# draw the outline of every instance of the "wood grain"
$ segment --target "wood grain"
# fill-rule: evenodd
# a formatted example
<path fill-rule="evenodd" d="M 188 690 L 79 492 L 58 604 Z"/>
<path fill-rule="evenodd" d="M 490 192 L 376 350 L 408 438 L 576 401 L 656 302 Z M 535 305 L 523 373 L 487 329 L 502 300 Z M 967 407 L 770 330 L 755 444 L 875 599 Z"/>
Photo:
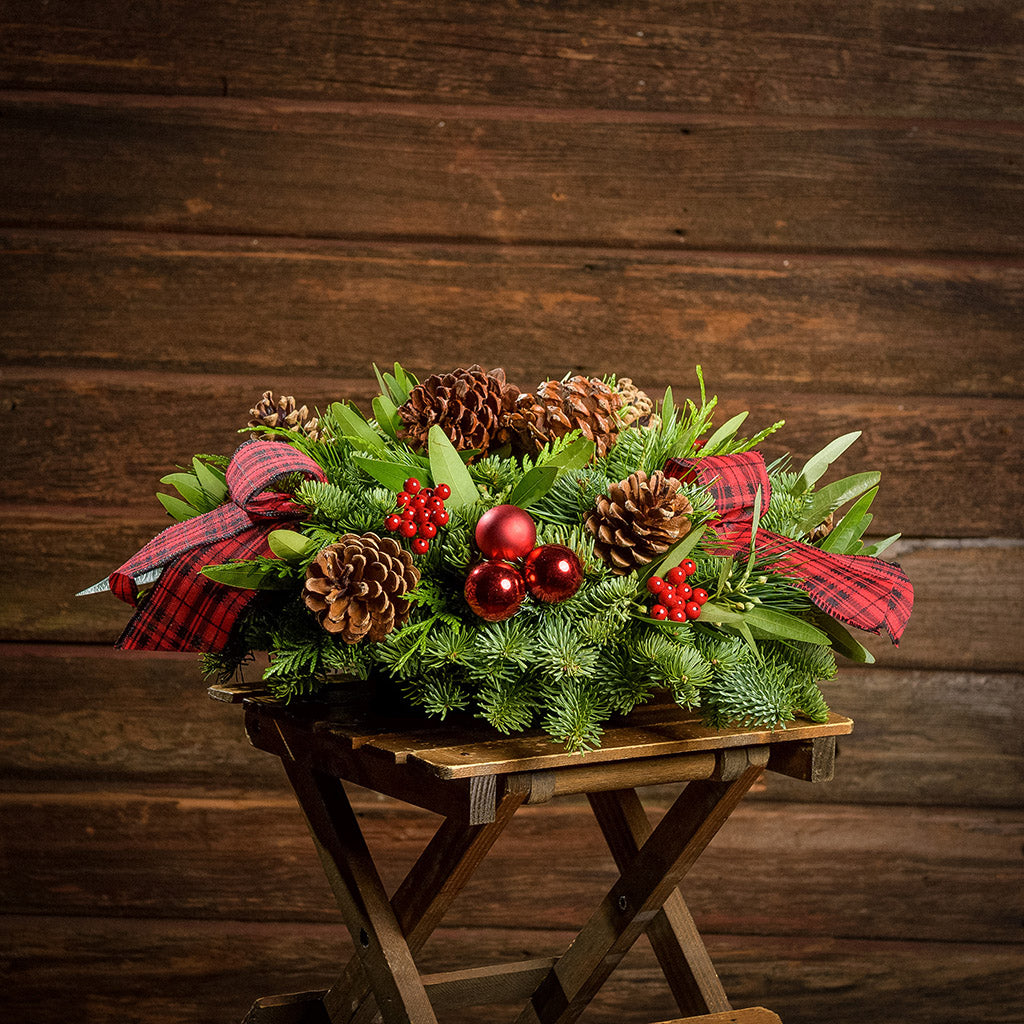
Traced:
<path fill-rule="evenodd" d="M 341 925 L 221 921 L 137 920 L 91 917 L 68 920 L 48 917 L 10 917 L 0 936 L 0 963 L 11 967 L 5 986 L 6 1004 L 15 1018 L 38 1024 L 64 1024 L 70 1002 L 84 1003 L 88 1024 L 106 1020 L 143 1020 L 150 1024 L 217 1024 L 240 1019 L 257 995 L 321 988 L 335 973 L 348 939 Z M 736 1004 L 769 1004 L 789 1024 L 821 1024 L 822 990 L 827 991 L 829 1010 L 837 1021 L 871 1020 L 874 1024 L 933 1024 L 939 1011 L 945 1024 L 974 1024 L 985 1018 L 997 1024 L 1017 1024 L 1024 1010 L 1019 983 L 1019 966 L 1024 947 L 1018 944 L 901 941 L 883 942 L 711 935 L 708 947 Z M 532 931 L 521 925 L 502 929 L 442 929 L 424 957 L 426 969 L 448 969 L 455 963 L 520 959 L 524 949 L 550 955 L 560 953 L 572 936 L 566 930 Z M 599 995 L 592 1019 L 598 1024 L 665 1019 L 674 1009 L 649 947 L 640 944 Z M 447 1018 L 453 1024 L 509 1019 L 510 1008 L 472 1008 Z"/>
<path fill-rule="evenodd" d="M 976 2 L 907 8 L 870 0 L 846 3 L 840 12 L 823 2 L 767 8 L 751 0 L 730 4 L 728 11 L 697 4 L 647 0 L 624 9 L 608 4 L 560 6 L 457 2 L 440 9 L 410 0 L 350 8 L 343 14 L 315 3 L 254 4 L 249 0 L 231 0 L 197 9 L 184 1 L 107 5 L 103 12 L 67 2 L 44 5 L 10 0 L 0 26 L 3 86 L 108 91 L 319 97 L 344 100 L 503 104 L 731 113 L 854 114 L 988 118 L 1020 117 L 1021 27 L 1007 6 Z"/>
<path fill-rule="evenodd" d="M 757 119 L 695 123 L 682 116 L 615 118 L 596 110 L 565 119 L 513 111 L 394 111 L 264 100 L 97 96 L 23 92 L 0 96 L 0 148 L 20 157 L 0 164 L 6 226 L 118 228 L 318 237 L 472 240 L 482 242 L 599 244 L 634 248 L 800 250 L 1013 254 L 1024 252 L 1024 167 L 1019 158 L 1024 126 L 929 122 L 895 126 L 884 121 L 768 122 Z"/>
<path fill-rule="evenodd" d="M 199 452 L 231 453 L 243 438 L 237 430 L 248 422 L 248 410 L 268 384 L 263 378 L 160 374 L 156 375 L 21 370 L 7 373 L 0 419 L 11 467 L 0 482 L 0 499 L 40 505 L 54 502 L 53 480 L 59 480 L 61 504 L 154 509 L 152 495 L 160 478 Z M 759 394 L 753 387 L 749 392 L 720 390 L 719 422 L 737 411 L 750 410 L 750 431 L 785 418 L 787 427 L 760 446 L 768 459 L 790 452 L 801 462 L 837 436 L 859 428 L 865 435 L 842 460 L 842 473 L 881 470 L 885 482 L 874 505 L 873 531 L 921 537 L 1021 537 L 1024 496 L 1024 459 L 1011 438 L 1024 435 L 1024 403 L 1002 399 L 972 400 L 968 408 L 911 395 L 898 402 L 863 396 Z M 377 387 L 369 380 L 326 379 L 289 381 L 288 391 L 312 407 L 349 397 L 366 408 Z"/>
<path fill-rule="evenodd" d="M 701 932 L 887 939 L 904 938 L 905 921 L 912 916 L 919 939 L 1012 942 L 1019 938 L 1020 905 L 1019 872 L 1024 813 L 1008 810 L 816 805 L 752 802 L 738 809 L 681 888 Z M 109 787 L 89 792 L 23 792 L 0 795 L 6 829 L 1 844 L 7 867 L 0 882 L 0 899 L 8 913 L 216 918 L 259 921 L 335 921 L 337 912 L 293 796 L 285 793 L 204 796 L 200 790 Z M 447 926 L 507 927 L 511 918 L 549 928 L 580 927 L 618 876 L 588 807 L 576 804 L 523 808 L 452 906 Z M 387 887 L 393 890 L 438 826 L 436 816 L 404 808 L 363 805 L 359 814 L 371 850 L 387 852 L 376 859 Z M 46 857 L 33 856 L 41 833 L 48 836 Z"/>
<path fill-rule="evenodd" d="M 0 265 L 7 286 L 0 295 L 0 361 L 36 367 L 261 375 L 270 383 L 323 375 L 341 379 L 366 377 L 370 359 L 399 360 L 417 373 L 476 362 L 502 366 L 525 389 L 568 368 L 622 369 L 646 388 L 691 386 L 693 365 L 701 363 L 710 389 L 756 387 L 761 391 L 993 397 L 1024 395 L 1018 312 L 1024 302 L 1024 266 L 1010 262 L 899 260 L 882 257 L 635 252 L 566 248 L 413 245 L 60 231 L 0 233 Z"/>

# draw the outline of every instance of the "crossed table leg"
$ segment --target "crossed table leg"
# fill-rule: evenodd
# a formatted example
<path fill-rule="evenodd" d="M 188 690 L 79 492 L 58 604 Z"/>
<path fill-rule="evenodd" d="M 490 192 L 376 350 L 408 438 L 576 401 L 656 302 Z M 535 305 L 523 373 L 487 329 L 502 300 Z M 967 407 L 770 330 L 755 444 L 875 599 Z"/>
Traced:
<path fill-rule="evenodd" d="M 676 887 L 764 769 L 769 754 L 766 748 L 749 748 L 735 779 L 690 781 L 653 831 L 634 789 L 589 793 L 591 805 L 621 874 L 563 956 L 422 976 L 413 959 L 527 795 L 510 786 L 499 802 L 494 822 L 474 826 L 454 817 L 447 818 L 389 901 L 341 781 L 302 762 L 281 758 L 308 823 L 331 887 L 355 944 L 356 954 L 329 991 L 257 1000 L 245 1020 L 248 1024 L 365 1024 L 379 1017 L 387 1024 L 436 1024 L 435 1008 L 529 998 L 516 1024 L 567 1024 L 576 1020 L 641 934 L 646 931 L 682 1013 L 727 1011 L 730 1006 L 692 919 Z"/>

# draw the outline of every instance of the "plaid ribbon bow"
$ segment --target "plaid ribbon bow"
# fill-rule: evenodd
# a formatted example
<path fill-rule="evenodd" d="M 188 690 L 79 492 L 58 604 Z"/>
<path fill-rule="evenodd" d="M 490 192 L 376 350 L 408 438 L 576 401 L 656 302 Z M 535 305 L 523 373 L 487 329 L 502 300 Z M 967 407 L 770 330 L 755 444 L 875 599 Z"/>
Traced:
<path fill-rule="evenodd" d="M 268 535 L 281 520 L 300 518 L 305 512 L 284 493 L 265 490 L 275 481 L 294 472 L 324 482 L 327 477 L 314 461 L 286 444 L 256 440 L 244 443 L 235 453 L 225 474 L 230 500 L 210 512 L 168 527 L 108 577 L 110 589 L 117 597 L 138 608 L 114 646 L 127 650 L 211 651 L 224 649 L 237 618 L 255 596 L 255 592 L 219 584 L 201 574 L 203 566 L 270 554 Z M 138 580 L 160 566 L 164 567 L 153 589 L 138 602 Z"/>
<path fill-rule="evenodd" d="M 838 621 L 878 634 L 885 628 L 897 646 L 910 615 L 913 602 L 913 587 L 901 567 L 872 556 L 834 554 L 758 527 L 754 542 L 756 555 L 772 560 L 816 605 Z M 663 469 L 667 476 L 695 478 L 712 493 L 720 516 L 710 524 L 717 532 L 723 554 L 734 554 L 749 548 L 755 496 L 760 488 L 763 512 L 770 506 L 770 484 L 763 458 L 759 452 L 751 451 L 732 455 L 687 459 L 669 459 Z"/>

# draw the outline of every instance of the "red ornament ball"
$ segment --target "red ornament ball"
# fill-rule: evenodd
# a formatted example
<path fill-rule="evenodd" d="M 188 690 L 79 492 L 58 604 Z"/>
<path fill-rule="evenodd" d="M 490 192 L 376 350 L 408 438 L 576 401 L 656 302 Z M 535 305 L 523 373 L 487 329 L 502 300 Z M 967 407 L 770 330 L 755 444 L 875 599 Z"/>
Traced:
<path fill-rule="evenodd" d="M 662 620 L 666 619 L 669 613 L 669 609 L 665 606 L 659 603 L 655 603 L 650 610 L 650 617 L 656 620 Z"/>
<path fill-rule="evenodd" d="M 566 600 L 574 595 L 582 584 L 583 572 L 581 563 L 574 550 L 562 545 L 550 544 L 535 548 L 525 558 L 523 573 L 527 590 L 535 599 L 549 603 L 558 603 Z"/>
<path fill-rule="evenodd" d="M 501 561 L 487 561 L 474 566 L 469 572 L 464 587 L 464 595 L 471 609 L 480 617 L 491 622 L 503 621 L 516 613 L 525 597 L 525 584 L 523 578 L 515 567 Z"/>
<path fill-rule="evenodd" d="M 525 557 L 534 547 L 536 540 L 536 526 L 530 514 L 517 506 L 505 504 L 492 508 L 481 517 L 476 526 L 475 537 L 478 548 L 490 559 L 501 559 L 512 561 Z"/>

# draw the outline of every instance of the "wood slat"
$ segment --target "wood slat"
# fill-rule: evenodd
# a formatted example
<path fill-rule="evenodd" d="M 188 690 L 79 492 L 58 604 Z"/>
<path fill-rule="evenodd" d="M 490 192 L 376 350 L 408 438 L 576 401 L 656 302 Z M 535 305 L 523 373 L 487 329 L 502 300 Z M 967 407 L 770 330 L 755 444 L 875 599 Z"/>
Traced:
<path fill-rule="evenodd" d="M 442 9 L 410 0 L 337 11 L 314 3 L 253 4 L 250 0 L 230 0 L 198 9 L 184 1 L 105 4 L 102 13 L 88 5 L 8 0 L 0 26 L 0 82 L 4 87 L 308 97 L 452 103 L 518 104 L 731 113 L 871 114 L 975 118 L 1019 116 L 1022 32 L 1010 5 L 974 2 L 910 7 L 860 0 L 835 7 L 821 2 L 768 8 L 751 0 L 730 4 L 728 9 L 650 0 L 622 9 L 613 5 L 523 6 L 508 2 L 451 2 Z"/>
<path fill-rule="evenodd" d="M 136 1019 L 152 1024 L 217 1024 L 240 1019 L 257 995 L 321 988 L 335 973 L 344 938 L 340 926 L 225 921 L 125 920 L 83 917 L 72 922 L 46 917 L 9 917 L 0 931 L 0 962 L 16 967 L 5 980 L 5 1004 L 13 1018 L 40 1024 L 64 1024 L 70 1004 L 81 1006 L 85 1021 Z M 1018 976 L 1022 945 L 952 942 L 864 942 L 806 938 L 764 939 L 748 936 L 710 936 L 708 944 L 735 1004 L 767 1003 L 789 1024 L 820 1024 L 823 991 L 835 1020 L 868 1020 L 884 1024 L 977 1024 L 979 1020 L 1015 1024 L 1024 1012 Z M 640 944 L 599 995 L 588 1020 L 603 1024 L 664 1019 L 675 1011 L 649 947 Z M 425 957 L 427 969 L 448 969 L 455 963 L 521 959 L 523 949 L 557 955 L 572 936 L 567 932 L 518 930 L 443 929 Z M 509 1019 L 511 1009 L 473 1007 L 445 1018 L 453 1024 Z"/>
<path fill-rule="evenodd" d="M 113 653 L 102 648 L 50 649 L 3 646 L 6 670 L 0 690 L 5 713 L 0 719 L 0 773 L 10 785 L 45 786 L 48 780 L 73 779 L 91 786 L 118 779 L 154 783 L 193 783 L 209 787 L 284 787 L 284 778 L 276 759 L 251 748 L 243 736 L 241 710 L 207 700 L 194 657 Z M 1019 696 L 1024 678 L 1011 674 L 895 670 L 876 668 L 846 669 L 824 689 L 831 703 L 848 711 L 856 724 L 854 734 L 842 740 L 835 778 L 827 784 L 810 785 L 772 774 L 765 777 L 769 794 L 799 801 L 938 804 L 1019 807 L 1024 760 L 1019 738 L 1024 728 Z"/>
<path fill-rule="evenodd" d="M 0 164 L 5 225 L 110 228 L 336 237 L 572 243 L 704 249 L 813 250 L 1018 254 L 1024 251 L 1024 168 L 1019 159 L 1024 126 L 926 123 L 895 126 L 884 121 L 768 122 L 753 120 L 695 122 L 677 116 L 624 118 L 591 111 L 566 119 L 483 108 L 445 113 L 333 107 L 288 102 L 25 93 L 0 96 L 0 149 L 20 156 Z"/>
<path fill-rule="evenodd" d="M 0 264 L 6 285 L 0 297 L 0 360 L 37 367 L 249 374 L 290 389 L 293 378 L 365 378 L 370 358 L 400 361 L 418 373 L 480 361 L 505 366 L 511 379 L 528 390 L 548 375 L 578 367 L 627 373 L 647 389 L 691 384 L 693 364 L 702 364 L 709 387 L 789 392 L 1008 397 L 1024 395 L 1018 312 L 1024 302 L 1024 268 L 1014 263 L 698 253 L 604 252 L 599 250 L 396 245 L 70 232 L 11 231 L 0 234 Z"/>
<path fill-rule="evenodd" d="M 702 932 L 887 939 L 904 938 L 910 918 L 918 939 L 990 942 L 1017 941 L 1022 908 L 1019 878 L 1024 816 L 1020 811 L 767 803 L 750 801 L 740 807 L 686 879 L 682 892 Z M 0 843 L 6 866 L 0 884 L 0 899 L 9 913 L 187 917 L 205 919 L 334 921 L 337 911 L 295 801 L 290 794 L 230 796 L 180 788 L 161 793 L 110 787 L 101 792 L 0 794 L 5 831 Z M 543 928 L 581 927 L 618 876 L 587 806 L 558 803 L 522 809 L 453 905 L 444 923 L 451 927 L 508 927 L 510 919 Z M 363 805 L 359 819 L 390 892 L 426 845 L 437 825 L 437 816 L 405 808 Z M 46 857 L 37 856 L 40 835 L 47 836 Z"/>
<path fill-rule="evenodd" d="M 264 378 L 118 374 L 88 375 L 23 371 L 6 374 L 5 400 L 0 406 L 0 427 L 8 441 L 9 468 L 0 482 L 0 499 L 28 504 L 48 505 L 55 500 L 53 480 L 60 480 L 59 502 L 66 505 L 133 506 L 151 514 L 159 508 L 151 496 L 160 478 L 199 452 L 231 453 L 244 437 L 236 431 L 248 421 L 248 410 L 268 384 Z M 884 484 L 874 505 L 873 531 L 921 537 L 1021 537 L 1024 500 L 1024 459 L 1011 437 L 1024 435 L 1024 402 L 1000 399 L 972 400 L 967 407 L 926 397 L 907 397 L 898 401 L 870 397 L 757 393 L 720 390 L 719 423 L 733 413 L 749 408 L 751 431 L 785 418 L 788 426 L 760 446 L 768 459 L 790 452 L 801 462 L 839 435 L 859 428 L 865 435 L 841 460 L 842 474 L 874 469 L 883 472 Z M 370 381 L 288 381 L 288 394 L 296 393 L 312 407 L 349 397 L 366 408 L 377 387 Z M 685 386 L 686 371 L 677 401 L 690 392 Z"/>

